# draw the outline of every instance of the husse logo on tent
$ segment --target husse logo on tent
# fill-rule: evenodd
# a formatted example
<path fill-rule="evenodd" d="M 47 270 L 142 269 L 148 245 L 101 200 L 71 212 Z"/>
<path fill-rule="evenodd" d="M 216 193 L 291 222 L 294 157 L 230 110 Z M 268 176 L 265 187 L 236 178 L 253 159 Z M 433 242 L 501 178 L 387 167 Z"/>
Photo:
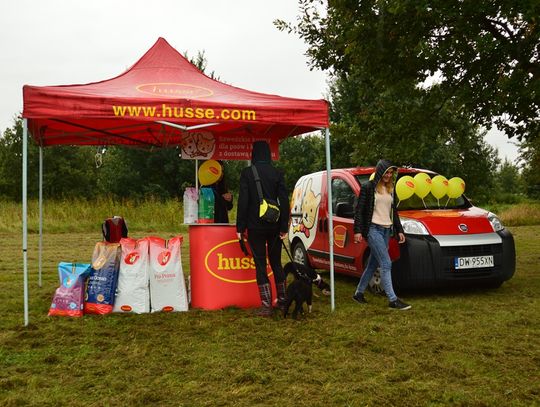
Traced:
<path fill-rule="evenodd" d="M 256 282 L 256 278 L 255 263 L 253 257 L 244 256 L 240 249 L 239 244 L 237 240 L 230 240 L 219 244 L 209 250 L 205 257 L 205 268 L 210 274 L 220 280 L 232 283 L 239 283 L 239 284 Z M 267 273 L 269 277 L 272 273 L 267 264 Z"/>
<path fill-rule="evenodd" d="M 188 84 L 176 83 L 151 83 L 147 84 L 141 84 L 136 87 L 137 91 L 148 94 L 167 97 L 176 98 L 182 97 L 187 98 L 205 98 L 213 95 L 213 92 L 209 89 L 198 86 Z"/>

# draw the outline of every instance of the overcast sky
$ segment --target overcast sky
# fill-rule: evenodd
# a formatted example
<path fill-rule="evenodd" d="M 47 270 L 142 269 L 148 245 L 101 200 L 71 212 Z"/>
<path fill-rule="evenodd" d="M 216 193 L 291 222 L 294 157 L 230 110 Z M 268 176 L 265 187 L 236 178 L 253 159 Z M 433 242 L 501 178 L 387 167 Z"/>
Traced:
<path fill-rule="evenodd" d="M 278 31 L 272 23 L 277 18 L 294 22 L 299 14 L 296 0 L 197 0 L 193 1 L 175 0 L 96 0 L 88 1 L 66 0 L 5 0 L 0 2 L 0 87 L 2 94 L 0 101 L 0 130 L 13 126 L 13 117 L 22 111 L 22 88 L 23 84 L 40 85 L 81 84 L 115 77 L 136 62 L 155 42 L 159 37 L 163 37 L 180 52 L 194 56 L 200 51 L 204 51 L 208 63 L 207 72 L 214 71 L 225 83 L 255 91 L 299 98 L 315 99 L 326 98 L 326 75 L 319 71 L 310 71 L 304 54 L 307 48 L 303 42 L 293 35 Z M 502 158 L 515 159 L 518 151 L 501 133 L 491 132 L 487 141 L 498 148 Z"/>

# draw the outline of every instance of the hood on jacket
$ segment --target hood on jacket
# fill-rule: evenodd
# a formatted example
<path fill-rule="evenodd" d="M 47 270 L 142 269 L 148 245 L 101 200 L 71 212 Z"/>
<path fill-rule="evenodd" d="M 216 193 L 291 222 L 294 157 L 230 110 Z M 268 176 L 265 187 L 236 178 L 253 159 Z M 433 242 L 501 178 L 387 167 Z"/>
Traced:
<path fill-rule="evenodd" d="M 262 141 L 257 141 L 253 142 L 251 163 L 253 164 L 262 162 L 271 163 L 271 153 L 269 144 L 265 141 L 261 140 Z"/>
<path fill-rule="evenodd" d="M 382 160 L 379 160 L 376 166 L 375 175 L 373 181 L 375 186 L 376 185 L 377 185 L 382 178 L 385 173 L 388 169 L 393 168 L 396 172 L 398 168 L 389 161 L 384 159 L 380 159 Z M 396 178 L 394 175 L 394 182 Z"/>

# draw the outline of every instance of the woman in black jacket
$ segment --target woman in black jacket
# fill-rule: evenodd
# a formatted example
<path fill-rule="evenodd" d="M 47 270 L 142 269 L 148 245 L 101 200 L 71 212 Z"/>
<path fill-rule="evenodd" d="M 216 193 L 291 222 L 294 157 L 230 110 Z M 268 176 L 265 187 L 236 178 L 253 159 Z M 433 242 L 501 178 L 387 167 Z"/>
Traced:
<path fill-rule="evenodd" d="M 251 165 L 256 167 L 260 180 L 263 198 L 279 201 L 280 217 L 277 223 L 270 223 L 260 218 L 259 213 L 260 201 L 252 168 L 248 166 L 241 171 L 237 211 L 237 219 L 236 223 L 238 239 L 242 239 L 247 231 L 247 239 L 252 252 L 256 268 L 256 278 L 261 299 L 261 307 L 258 314 L 262 316 L 269 316 L 273 314 L 271 288 L 266 269 L 267 255 L 273 273 L 276 286 L 278 306 L 283 309 L 286 299 L 286 282 L 281 263 L 281 240 L 286 237 L 288 225 L 289 203 L 283 173 L 272 166 L 270 147 L 266 141 L 257 141 L 253 144 Z"/>
<path fill-rule="evenodd" d="M 382 284 L 389 301 L 389 307 L 395 309 L 406 310 L 412 307 L 401 301 L 394 292 L 392 284 L 391 273 L 392 262 L 388 253 L 389 238 L 392 232 L 399 237 L 399 243 L 405 242 L 405 237 L 396 207 L 394 197 L 394 187 L 398 169 L 386 160 L 380 160 L 377 164 L 374 179 L 367 182 L 362 185 L 354 219 L 354 243 L 360 243 L 363 239 L 367 239 L 367 243 L 370 249 L 370 256 L 354 295 L 353 299 L 359 303 L 366 303 L 364 292 L 378 265 L 380 266 L 380 271 Z"/>

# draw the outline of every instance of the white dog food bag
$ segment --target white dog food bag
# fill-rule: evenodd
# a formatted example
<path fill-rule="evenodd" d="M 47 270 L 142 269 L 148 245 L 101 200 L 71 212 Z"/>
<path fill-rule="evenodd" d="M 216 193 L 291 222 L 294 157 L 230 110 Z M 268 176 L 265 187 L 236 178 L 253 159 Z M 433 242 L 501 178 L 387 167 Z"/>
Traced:
<path fill-rule="evenodd" d="M 117 289 L 113 312 L 136 313 L 138 314 L 150 312 L 149 266 L 149 243 L 147 239 L 141 239 L 137 240 L 129 238 L 123 238 L 120 240 L 121 250 L 121 258 Z"/>
<path fill-rule="evenodd" d="M 198 193 L 196 188 L 191 187 L 187 187 L 184 192 L 183 197 L 184 224 L 191 224 L 197 222 L 198 214 Z"/>
<path fill-rule="evenodd" d="M 188 310 L 188 301 L 184 277 L 181 260 L 181 245 L 183 240 L 182 236 L 178 236 L 169 240 L 168 243 L 163 239 L 156 237 L 151 237 L 147 238 L 149 242 L 151 311 L 156 312 L 162 311 L 167 312 Z"/>

